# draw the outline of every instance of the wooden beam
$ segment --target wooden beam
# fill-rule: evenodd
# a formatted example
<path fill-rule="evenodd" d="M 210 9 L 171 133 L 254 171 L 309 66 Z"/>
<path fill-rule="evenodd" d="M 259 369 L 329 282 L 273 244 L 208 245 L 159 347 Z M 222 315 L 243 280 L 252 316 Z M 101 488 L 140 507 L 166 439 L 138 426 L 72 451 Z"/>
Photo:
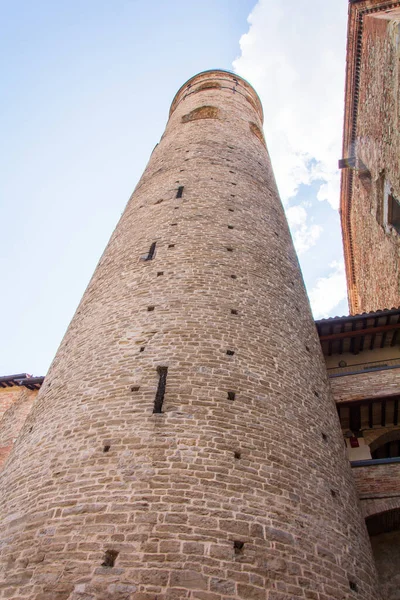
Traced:
<path fill-rule="evenodd" d="M 326 335 L 320 337 L 321 342 L 324 341 L 344 338 L 348 337 L 363 336 L 371 334 L 371 335 L 379 333 L 385 331 L 400 329 L 400 323 L 395 324 L 386 325 L 353 331 L 335 333 Z"/>
<path fill-rule="evenodd" d="M 360 404 L 355 406 L 350 406 L 350 430 L 353 432 L 358 432 L 361 428 L 361 408 Z"/>
<path fill-rule="evenodd" d="M 354 354 L 355 340 L 357 339 L 353 336 L 350 341 L 350 352 Z M 356 321 L 353 321 L 352 326 L 352 330 L 353 332 L 356 331 L 356 327 L 357 323 Z M 343 329 L 342 330 L 343 332 Z"/>
<path fill-rule="evenodd" d="M 386 401 L 384 400 L 382 400 L 381 405 L 381 423 L 382 427 L 385 427 L 386 425 Z"/>
<path fill-rule="evenodd" d="M 384 332 L 382 336 L 381 341 L 380 348 L 384 348 L 385 346 L 386 339 L 387 335 L 387 332 Z M 388 325 L 390 324 L 390 320 L 391 318 L 389 314 L 386 319 L 386 323 L 384 324 Z"/>
<path fill-rule="evenodd" d="M 378 395 L 370 397 L 358 397 L 348 398 L 341 400 L 340 399 L 336 400 L 336 405 L 347 406 L 360 404 L 362 405 L 366 405 L 370 402 L 379 402 L 384 399 L 385 400 L 395 400 L 396 398 L 400 398 L 399 392 L 394 394 Z"/>
<path fill-rule="evenodd" d="M 374 349 L 374 346 L 376 337 L 376 333 L 374 332 L 375 333 L 371 334 L 370 340 L 370 344 L 369 349 L 372 350 Z"/>

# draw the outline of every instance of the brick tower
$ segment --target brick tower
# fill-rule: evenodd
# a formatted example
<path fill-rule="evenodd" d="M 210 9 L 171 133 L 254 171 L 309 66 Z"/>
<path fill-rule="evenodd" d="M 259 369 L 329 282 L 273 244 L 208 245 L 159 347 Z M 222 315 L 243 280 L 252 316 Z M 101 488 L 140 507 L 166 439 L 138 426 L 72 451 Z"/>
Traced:
<path fill-rule="evenodd" d="M 253 600 L 378 598 L 368 539 L 359 511 L 334 403 L 329 395 L 325 365 L 263 137 L 261 102 L 246 81 L 225 71 L 208 71 L 191 78 L 178 92 L 172 104 L 168 124 L 98 266 L 54 360 L 34 408 L 13 449 L 2 475 L 1 598 L 39 600 Z"/>

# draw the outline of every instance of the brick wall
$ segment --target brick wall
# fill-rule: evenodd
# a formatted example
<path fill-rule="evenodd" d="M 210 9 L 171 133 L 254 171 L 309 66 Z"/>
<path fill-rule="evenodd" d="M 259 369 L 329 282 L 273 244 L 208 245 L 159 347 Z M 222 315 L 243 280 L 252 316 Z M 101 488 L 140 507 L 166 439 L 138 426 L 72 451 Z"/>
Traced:
<path fill-rule="evenodd" d="M 394 463 L 392 464 L 381 464 L 352 468 L 352 472 L 355 480 L 357 489 L 360 499 L 366 499 L 396 497 L 400 497 L 400 463 Z"/>
<path fill-rule="evenodd" d="M 375 560 L 381 585 L 382 596 L 387 600 L 396 600 L 399 598 L 400 580 L 400 531 L 395 531 L 371 537 L 371 542 Z"/>
<path fill-rule="evenodd" d="M 397 368 L 352 375 L 347 375 L 339 377 L 334 377 L 330 379 L 330 384 L 334 399 L 337 403 L 361 399 L 394 395 L 399 393 L 400 385 L 400 369 Z"/>
<path fill-rule="evenodd" d="M 13 400 L 0 419 L 0 471 L 13 447 L 15 441 L 31 409 L 38 392 L 35 390 L 30 390 L 24 387 L 19 387 L 14 391 L 8 392 L 7 396 Z"/>
<path fill-rule="evenodd" d="M 19 397 L 21 392 L 21 388 L 17 386 L 2 388 L 0 390 L 0 420 L 4 414 L 13 404 Z"/>
<path fill-rule="evenodd" d="M 345 155 L 357 155 L 371 173 L 371 180 L 366 180 L 356 172 L 344 174 L 342 193 L 347 184 L 348 178 L 352 177 L 351 207 L 349 213 L 352 244 L 350 248 L 347 229 L 345 224 L 345 248 L 348 255 L 352 253 L 356 291 L 352 300 L 351 282 L 349 285 L 353 313 L 400 306 L 400 272 L 399 268 L 400 236 L 395 230 L 385 229 L 383 222 L 383 198 L 385 180 L 392 186 L 394 195 L 400 200 L 400 175 L 399 168 L 400 142 L 398 117 L 400 47 L 398 41 L 398 25 L 400 21 L 399 3 L 393 3 L 398 6 L 387 12 L 381 8 L 380 12 L 362 13 L 370 7 L 388 8 L 387 3 L 376 1 L 352 5 L 352 13 L 362 14 L 362 48 L 360 59 L 358 103 L 356 93 L 348 96 L 347 115 L 348 119 L 356 105 L 356 125 L 355 148 L 345 147 Z M 360 22 L 355 16 L 350 22 L 349 60 L 353 65 L 357 53 L 351 43 L 354 33 Z M 347 78 L 355 78 L 350 68 Z M 347 219 L 347 208 L 343 217 Z"/>
<path fill-rule="evenodd" d="M 67 332 L 1 478 L 1 557 L 4 598 L 39 600 L 224 600 L 351 599 L 355 585 L 364 600 L 378 599 L 372 556 L 364 523 L 360 514 L 334 403 L 331 398 L 319 342 L 262 134 L 262 113 L 257 96 L 247 83 L 227 72 L 200 73 L 181 88 L 173 103 L 169 123 L 112 237 Z M 165 395 L 160 394 L 160 368 L 168 368 Z M 162 412 L 154 413 L 155 400 L 162 401 Z"/>

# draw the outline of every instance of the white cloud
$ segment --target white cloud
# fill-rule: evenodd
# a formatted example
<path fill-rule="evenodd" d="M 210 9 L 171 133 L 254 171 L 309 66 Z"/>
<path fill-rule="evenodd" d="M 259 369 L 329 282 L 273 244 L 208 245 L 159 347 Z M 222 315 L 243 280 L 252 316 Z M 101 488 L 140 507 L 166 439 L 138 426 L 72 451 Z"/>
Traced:
<path fill-rule="evenodd" d="M 309 297 L 313 312 L 314 318 L 324 318 L 330 316 L 335 308 L 347 297 L 345 270 L 343 262 L 333 261 L 330 265 L 331 272 L 327 277 L 319 278 L 314 288 L 309 293 Z"/>
<path fill-rule="evenodd" d="M 291 231 L 295 248 L 299 256 L 303 254 L 308 250 L 315 245 L 323 230 L 322 226 L 307 222 L 309 221 L 308 216 L 304 205 L 295 205 L 286 209 L 286 214 Z"/>
<path fill-rule="evenodd" d="M 320 178 L 323 182 L 317 196 L 318 200 L 326 200 L 336 209 L 339 201 L 339 175 L 337 169 L 337 161 L 341 154 L 341 146 L 344 92 L 344 61 L 346 30 L 346 2 L 322 2 L 318 0 L 305 0 L 300 3 L 294 0 L 259 0 L 248 19 L 250 26 L 249 31 L 240 39 L 241 55 L 233 64 L 234 70 L 251 82 L 260 95 L 264 108 L 266 137 L 272 159 L 274 169 L 283 202 L 295 195 L 300 184 L 308 184 Z"/>

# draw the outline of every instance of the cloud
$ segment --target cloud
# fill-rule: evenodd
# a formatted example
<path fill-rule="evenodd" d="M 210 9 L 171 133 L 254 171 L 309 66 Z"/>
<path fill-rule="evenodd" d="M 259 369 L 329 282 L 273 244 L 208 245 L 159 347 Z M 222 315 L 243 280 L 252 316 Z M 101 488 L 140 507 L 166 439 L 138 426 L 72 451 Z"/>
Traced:
<path fill-rule="evenodd" d="M 346 282 L 345 271 L 343 262 L 333 261 L 330 265 L 331 273 L 326 277 L 319 278 L 316 284 L 309 293 L 309 297 L 314 317 L 315 319 L 329 317 L 332 313 L 334 308 L 338 306 L 341 302 L 347 298 Z"/>
<path fill-rule="evenodd" d="M 311 223 L 308 223 L 308 216 L 304 205 L 295 205 L 286 209 L 286 214 L 291 231 L 295 248 L 299 257 L 316 244 L 323 230 L 322 226 Z"/>
<path fill-rule="evenodd" d="M 322 2 L 318 0 L 305 0 L 300 3 L 294 0 L 259 0 L 248 18 L 249 31 L 240 38 L 241 55 L 233 63 L 234 70 L 252 83 L 260 96 L 264 107 L 266 137 L 283 203 L 295 195 L 301 184 L 310 185 L 313 181 L 322 180 L 317 196 L 318 200 L 327 200 L 336 210 L 339 200 L 339 175 L 336 162 L 341 155 L 341 145 L 344 97 L 344 59 L 346 40 L 346 2 Z"/>

